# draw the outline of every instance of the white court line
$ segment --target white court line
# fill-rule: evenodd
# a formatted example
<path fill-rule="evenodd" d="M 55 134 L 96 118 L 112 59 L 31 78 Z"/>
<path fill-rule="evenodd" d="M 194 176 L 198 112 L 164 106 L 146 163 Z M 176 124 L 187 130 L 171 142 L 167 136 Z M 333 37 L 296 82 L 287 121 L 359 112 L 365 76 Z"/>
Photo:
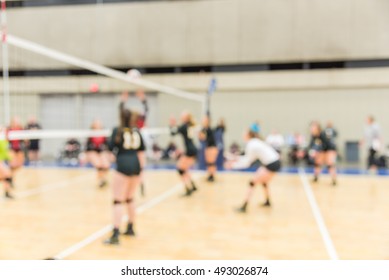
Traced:
<path fill-rule="evenodd" d="M 331 260 L 338 260 L 339 258 L 332 240 L 323 218 L 319 207 L 317 203 L 311 187 L 309 183 L 306 175 L 304 170 L 300 168 L 299 175 L 301 180 L 308 200 L 312 210 L 314 217 L 319 228 L 320 233 L 325 245 L 328 254 Z"/>
<path fill-rule="evenodd" d="M 84 174 L 79 176 L 59 182 L 47 184 L 33 189 L 28 190 L 15 193 L 14 195 L 16 199 L 29 197 L 32 196 L 58 189 L 67 187 L 71 184 L 79 182 L 85 180 L 87 176 L 88 178 L 91 174 Z M 0 202 L 3 202 L 9 199 L 1 198 L 0 198 Z"/>
<path fill-rule="evenodd" d="M 85 247 L 96 240 L 99 239 L 111 231 L 113 227 L 112 225 L 108 225 L 97 231 L 81 241 L 71 246 L 53 257 L 53 259 L 57 260 L 61 260 L 73 254 L 78 251 L 84 247 Z"/>
<path fill-rule="evenodd" d="M 112 225 L 108 225 L 92 234 L 81 241 L 71 246 L 53 257 L 55 259 L 61 260 L 71 255 L 107 234 L 112 230 L 113 226 Z M 142 214 L 147 210 L 162 202 L 173 195 L 183 187 L 182 183 L 179 183 L 167 191 L 156 197 L 143 204 L 136 209 L 138 214 Z"/>
<path fill-rule="evenodd" d="M 66 187 L 70 185 L 84 180 L 88 177 L 90 177 L 90 174 L 85 174 L 69 179 L 67 179 L 61 182 L 57 183 L 53 183 L 47 184 L 37 188 L 16 193 L 15 192 L 15 197 L 18 198 L 24 198 L 44 193 L 54 190 Z"/>

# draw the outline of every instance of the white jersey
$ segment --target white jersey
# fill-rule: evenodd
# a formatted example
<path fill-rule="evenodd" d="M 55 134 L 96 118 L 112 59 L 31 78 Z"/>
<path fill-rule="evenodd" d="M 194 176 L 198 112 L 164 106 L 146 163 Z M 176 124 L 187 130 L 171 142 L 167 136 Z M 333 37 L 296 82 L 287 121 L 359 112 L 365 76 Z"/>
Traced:
<path fill-rule="evenodd" d="M 284 139 L 282 135 L 280 134 L 271 134 L 267 136 L 266 141 L 269 145 L 277 150 L 281 150 L 284 145 Z"/>
<path fill-rule="evenodd" d="M 380 127 L 378 123 L 375 122 L 365 127 L 365 135 L 366 143 L 368 148 L 371 148 L 377 151 L 380 149 L 380 145 L 381 131 Z"/>
<path fill-rule="evenodd" d="M 280 158 L 279 154 L 270 145 L 265 142 L 261 140 L 256 138 L 252 138 L 247 144 L 245 151 L 245 155 L 240 157 L 238 161 L 234 163 L 232 167 L 235 169 L 239 169 L 248 168 L 254 161 L 258 160 L 265 166 L 270 164 L 279 160 Z"/>

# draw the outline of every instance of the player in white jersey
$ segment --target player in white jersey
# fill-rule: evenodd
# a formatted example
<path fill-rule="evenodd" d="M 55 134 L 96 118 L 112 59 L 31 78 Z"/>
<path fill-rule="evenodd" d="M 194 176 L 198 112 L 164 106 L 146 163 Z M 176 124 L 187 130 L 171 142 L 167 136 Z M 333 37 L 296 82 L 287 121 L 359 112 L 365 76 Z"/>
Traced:
<path fill-rule="evenodd" d="M 265 142 L 259 139 L 258 131 L 252 126 L 245 136 L 245 140 L 247 143 L 244 156 L 239 157 L 238 160 L 227 162 L 226 167 L 228 169 L 241 169 L 248 168 L 251 164 L 257 160 L 261 161 L 261 165 L 256 172 L 253 179 L 249 183 L 249 187 L 246 198 L 242 206 L 236 210 L 240 212 L 246 212 L 248 204 L 253 194 L 254 187 L 258 184 L 262 184 L 266 199 L 262 206 L 267 207 L 271 206 L 268 184 L 275 174 L 281 169 L 280 157 L 276 150 Z"/>

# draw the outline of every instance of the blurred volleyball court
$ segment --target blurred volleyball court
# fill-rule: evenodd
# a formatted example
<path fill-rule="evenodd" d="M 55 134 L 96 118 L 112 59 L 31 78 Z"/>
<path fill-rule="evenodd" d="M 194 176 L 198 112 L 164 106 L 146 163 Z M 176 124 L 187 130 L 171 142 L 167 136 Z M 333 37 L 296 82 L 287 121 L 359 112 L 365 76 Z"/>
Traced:
<path fill-rule="evenodd" d="M 385 143 L 386 113 L 389 85 L 387 80 L 388 68 L 365 66 L 388 60 L 355 54 L 343 45 L 343 51 L 335 52 L 343 38 L 327 34 L 337 34 L 332 23 L 327 29 L 316 21 L 311 30 L 328 30 L 322 46 L 307 46 L 301 55 L 297 38 L 290 43 L 288 37 L 306 38 L 312 18 L 302 19 L 293 36 L 281 30 L 269 11 L 278 11 L 277 18 L 287 27 L 297 16 L 299 8 L 289 16 L 277 4 L 263 3 L 264 11 L 253 1 L 226 0 L 222 1 L 157 1 L 150 3 L 124 3 L 44 7 L 16 7 L 2 0 L 2 62 L 0 132 L 0 175 L 5 195 L 0 198 L 0 259 L 104 259 L 180 260 L 205 259 L 273 259 L 277 260 L 314 259 L 389 259 L 388 151 Z M 139 178 L 134 197 L 119 200 L 115 191 L 120 165 L 117 152 L 122 148 L 138 152 L 135 163 L 128 163 L 130 169 L 136 165 L 137 172 L 126 176 Z M 119 205 L 129 207 L 135 203 L 136 218 L 124 214 L 120 227 L 135 225 L 136 235 L 121 236 L 118 241 L 113 223 Z M 241 169 L 237 163 L 246 161 L 250 152 L 247 143 L 253 140 L 259 142 L 256 157 Z M 311 12 L 335 16 L 316 2 Z M 145 148 L 135 147 L 134 133 L 139 131 Z M 291 45 L 281 53 L 283 38 L 273 38 L 279 32 Z M 263 37 L 258 43 L 251 42 L 258 28 Z M 125 27 L 120 19 L 128 14 L 132 23 Z M 155 16 L 156 20 L 148 22 L 138 15 Z M 268 27 L 258 27 L 258 17 L 268 23 Z M 116 126 L 123 134 L 120 138 L 111 133 Z M 356 12 L 364 13 L 364 6 L 353 4 Z M 132 114 L 123 125 L 124 110 Z M 315 122 L 320 123 L 318 133 L 312 127 Z M 237 16 L 244 31 L 239 33 Z M 272 161 L 261 162 L 274 154 Z M 189 151 L 194 144 L 195 155 Z M 328 129 L 335 133 L 328 137 Z M 161 10 L 166 16 L 157 16 Z"/>

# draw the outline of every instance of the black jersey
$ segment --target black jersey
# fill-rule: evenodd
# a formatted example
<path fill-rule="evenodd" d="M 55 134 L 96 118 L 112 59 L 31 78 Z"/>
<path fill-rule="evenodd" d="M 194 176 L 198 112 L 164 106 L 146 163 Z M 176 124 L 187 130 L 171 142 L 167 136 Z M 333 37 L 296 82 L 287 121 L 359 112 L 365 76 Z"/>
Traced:
<path fill-rule="evenodd" d="M 171 134 L 173 135 L 180 134 L 183 136 L 185 147 L 186 152 L 185 154 L 190 157 L 196 157 L 197 155 L 197 149 L 193 141 L 195 135 L 195 131 L 193 126 L 191 126 L 188 124 L 184 124 L 178 127 L 171 127 Z"/>
<path fill-rule="evenodd" d="M 325 133 L 321 133 L 318 135 L 311 135 L 311 140 L 308 148 L 316 151 L 324 151 L 327 149 L 328 145 L 327 139 L 324 134 Z"/>
<path fill-rule="evenodd" d="M 209 128 L 204 128 L 203 127 L 202 132 L 205 136 L 205 141 L 206 147 L 214 147 L 216 146 L 216 142 L 215 135 L 211 128 L 207 127 Z"/>
<path fill-rule="evenodd" d="M 28 145 L 28 149 L 32 151 L 38 151 L 40 147 L 39 148 L 39 144 L 40 140 L 38 139 L 30 139 Z M 27 130 L 38 130 L 42 129 L 40 125 L 37 123 L 29 123 L 26 127 Z"/>
<path fill-rule="evenodd" d="M 38 130 L 42 129 L 40 125 L 37 123 L 29 123 L 26 127 L 27 130 Z"/>
<path fill-rule="evenodd" d="M 141 151 L 145 151 L 145 147 L 142 135 L 137 128 L 122 128 L 124 129 L 115 128 L 112 133 L 110 144 L 110 148 L 116 155 L 116 162 L 117 166 L 116 170 L 121 173 L 125 175 L 130 176 L 139 175 L 141 171 L 141 168 L 137 152 Z"/>
<path fill-rule="evenodd" d="M 326 150 L 336 150 L 336 146 L 335 139 L 337 136 L 337 132 L 334 128 L 328 127 L 322 132 L 324 135 L 327 141 L 326 142 L 327 145 Z"/>

